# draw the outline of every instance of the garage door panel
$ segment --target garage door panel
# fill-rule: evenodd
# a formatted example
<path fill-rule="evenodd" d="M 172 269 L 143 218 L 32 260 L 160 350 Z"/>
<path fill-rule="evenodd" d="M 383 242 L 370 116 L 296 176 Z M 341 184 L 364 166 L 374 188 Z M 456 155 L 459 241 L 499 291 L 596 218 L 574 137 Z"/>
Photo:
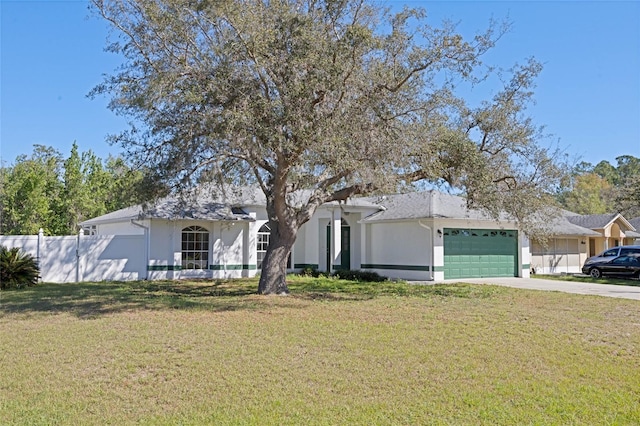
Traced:
<path fill-rule="evenodd" d="M 498 230 L 471 230 L 456 228 L 444 228 L 444 270 L 446 279 L 481 277 L 518 276 L 518 256 L 517 231 L 513 230 L 506 231 Z"/>

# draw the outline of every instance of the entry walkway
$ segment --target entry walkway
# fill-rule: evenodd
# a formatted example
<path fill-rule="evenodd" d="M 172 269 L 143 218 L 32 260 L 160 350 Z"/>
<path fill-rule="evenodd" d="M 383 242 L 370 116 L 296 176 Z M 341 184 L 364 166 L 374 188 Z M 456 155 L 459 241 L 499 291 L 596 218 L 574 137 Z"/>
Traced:
<path fill-rule="evenodd" d="M 511 287 L 536 290 L 555 291 L 570 293 L 611 297 L 640 300 L 640 286 L 640 282 L 634 280 L 639 286 L 609 285 L 607 284 L 583 283 L 566 281 L 541 279 L 536 278 L 501 277 L 497 278 L 478 278 L 447 280 L 437 283 L 451 283 L 460 282 L 478 284 L 490 284 Z M 427 282 L 433 284 L 433 282 Z"/>

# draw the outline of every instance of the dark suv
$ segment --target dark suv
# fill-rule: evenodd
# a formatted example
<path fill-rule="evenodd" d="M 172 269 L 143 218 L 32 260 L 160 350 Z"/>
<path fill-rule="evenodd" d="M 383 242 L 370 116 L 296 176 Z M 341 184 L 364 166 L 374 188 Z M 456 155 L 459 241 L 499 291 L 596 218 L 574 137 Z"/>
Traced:
<path fill-rule="evenodd" d="M 615 247 L 608 249 L 601 253 L 596 256 L 589 257 L 585 262 L 583 266 L 587 266 L 593 263 L 598 262 L 609 260 L 620 256 L 637 254 L 640 255 L 640 245 L 631 245 L 629 246 L 621 246 Z"/>

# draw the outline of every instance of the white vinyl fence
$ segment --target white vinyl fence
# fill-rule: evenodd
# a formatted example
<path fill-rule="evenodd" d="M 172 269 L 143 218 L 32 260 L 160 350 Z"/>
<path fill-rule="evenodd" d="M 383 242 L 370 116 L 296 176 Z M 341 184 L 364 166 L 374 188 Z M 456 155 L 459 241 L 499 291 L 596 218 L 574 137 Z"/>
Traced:
<path fill-rule="evenodd" d="M 41 281 L 46 282 L 62 283 L 69 282 L 96 281 L 120 281 L 146 279 L 145 239 L 144 235 L 123 235 L 87 236 L 80 234 L 76 236 L 44 236 L 42 232 L 34 236 L 8 236 L 0 235 L 0 245 L 10 248 L 17 247 L 37 258 L 40 268 Z"/>

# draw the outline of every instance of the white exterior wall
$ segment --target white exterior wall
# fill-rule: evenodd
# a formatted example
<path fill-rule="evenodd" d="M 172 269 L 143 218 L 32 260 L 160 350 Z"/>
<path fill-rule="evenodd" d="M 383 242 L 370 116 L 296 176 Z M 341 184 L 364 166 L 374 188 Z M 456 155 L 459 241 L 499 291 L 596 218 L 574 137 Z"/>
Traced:
<path fill-rule="evenodd" d="M 582 265 L 587 257 L 588 245 L 585 237 L 580 238 L 576 237 L 569 237 L 567 238 L 556 238 L 550 239 L 545 247 L 537 243 L 533 243 L 531 258 L 531 268 L 537 274 L 565 274 L 580 273 Z M 584 240 L 585 244 L 581 244 Z"/>
<path fill-rule="evenodd" d="M 210 253 L 211 257 L 210 264 L 210 268 L 213 268 L 212 273 L 213 278 L 238 278 L 242 277 L 243 266 L 244 262 L 243 255 L 243 236 L 245 227 L 243 223 L 215 222 L 213 225 L 213 231 L 210 237 Z"/>
<path fill-rule="evenodd" d="M 150 228 L 150 238 L 149 279 L 224 278 L 236 278 L 255 275 L 255 239 L 258 230 L 253 227 L 254 223 L 240 222 L 213 222 L 182 220 L 178 221 L 152 220 Z M 199 226 L 209 231 L 209 268 L 200 270 L 182 269 L 182 229 L 191 226 Z M 245 241 L 254 247 L 253 253 L 245 248 Z M 249 265 L 254 265 L 252 270 Z"/>
<path fill-rule="evenodd" d="M 41 234 L 37 236 L 0 236 L 0 244 L 9 248 L 18 247 L 35 257 L 38 262 L 40 269 L 41 281 L 57 283 L 91 281 L 136 280 L 144 278 L 146 266 L 143 256 L 145 240 L 143 236 L 124 236 L 120 235 L 102 236 L 64 236 L 46 237 Z"/>
<path fill-rule="evenodd" d="M 26 253 L 30 254 L 37 259 L 39 255 L 39 247 L 38 245 L 39 239 L 38 235 L 30 235 L 8 236 L 0 235 L 0 245 L 4 246 L 8 248 L 19 248 Z"/>
<path fill-rule="evenodd" d="M 431 263 L 432 259 L 431 232 L 416 221 L 406 221 L 408 222 L 376 223 L 367 225 L 366 236 L 366 260 L 363 264 L 367 270 L 372 270 L 390 278 L 398 278 L 414 280 L 431 280 Z"/>
<path fill-rule="evenodd" d="M 128 221 L 129 222 L 108 223 L 102 224 L 98 224 L 96 227 L 97 235 L 140 235 L 144 234 L 144 230 Z"/>
<path fill-rule="evenodd" d="M 78 281 L 95 281 L 114 280 L 121 281 L 136 280 L 144 278 L 146 274 L 145 239 L 143 235 L 111 235 L 107 236 L 81 236 L 80 241 L 79 260 L 80 260 Z"/>
<path fill-rule="evenodd" d="M 151 220 L 149 227 L 149 242 L 148 277 L 153 280 L 158 279 L 172 279 L 176 278 L 177 267 L 181 264 L 181 256 L 176 264 L 175 258 L 174 237 L 174 223 L 169 221 Z"/>

